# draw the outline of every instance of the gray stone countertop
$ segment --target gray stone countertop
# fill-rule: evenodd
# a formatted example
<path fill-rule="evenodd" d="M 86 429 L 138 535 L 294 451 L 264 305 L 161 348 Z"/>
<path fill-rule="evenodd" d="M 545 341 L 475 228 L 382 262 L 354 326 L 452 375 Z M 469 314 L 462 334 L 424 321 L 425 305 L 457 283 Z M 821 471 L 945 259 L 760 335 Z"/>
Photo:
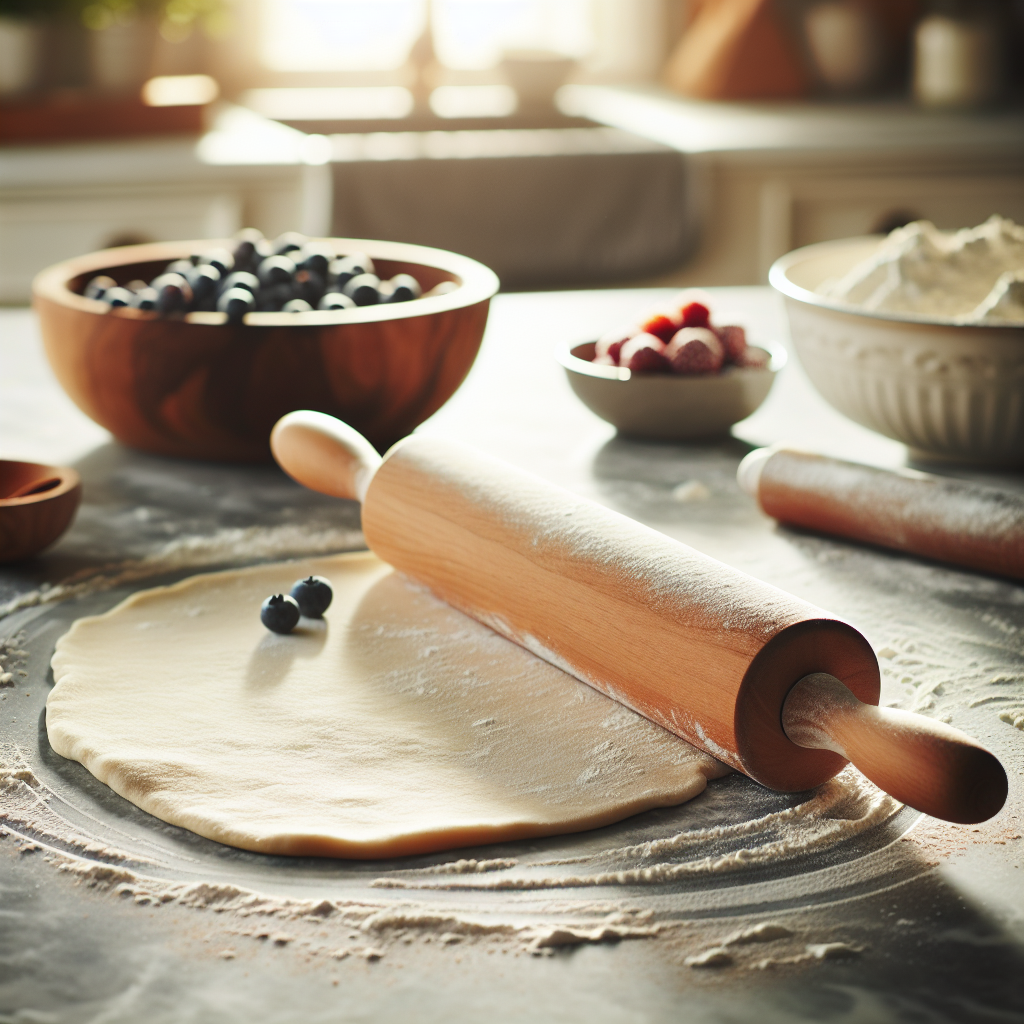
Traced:
<path fill-rule="evenodd" d="M 1010 800 L 998 817 L 976 828 L 949 826 L 905 811 L 900 828 L 761 884 L 766 905 L 727 913 L 701 885 L 611 893 L 713 937 L 775 912 L 818 946 L 840 936 L 858 950 L 849 960 L 817 956 L 759 971 L 754 962 L 701 971 L 685 964 L 685 950 L 666 941 L 591 943 L 543 957 L 495 955 L 481 945 L 397 947 L 381 960 L 319 958 L 293 944 L 231 938 L 238 955 L 221 956 L 227 917 L 171 904 L 155 910 L 61 872 L 8 823 L 0 847 L 0 1022 L 67 1024 L 99 1022 L 415 1020 L 420 1021 L 764 1021 L 830 1020 L 840 1022 L 1024 1020 L 1023 734 L 999 713 L 1014 706 L 1024 715 L 1024 586 L 781 527 L 763 515 L 735 484 L 737 462 L 753 446 L 789 439 L 831 454 L 885 466 L 904 465 L 907 450 L 842 418 L 816 394 L 792 355 L 764 406 L 720 442 L 660 445 L 623 439 L 578 403 L 552 353 L 557 342 L 592 337 L 632 317 L 666 292 L 627 290 L 502 295 L 495 300 L 481 355 L 462 389 L 421 431 L 466 441 L 845 617 L 863 631 L 883 660 L 883 702 L 945 716 L 999 753 L 1011 778 Z M 166 460 L 126 450 L 78 411 L 62 393 L 46 366 L 30 311 L 0 310 L 0 457 L 74 465 L 84 477 L 84 501 L 72 530 L 35 561 L 0 569 L 0 604 L 101 566 L 154 555 L 185 539 L 200 548 L 228 532 L 287 540 L 288 530 L 358 544 L 358 508 L 304 491 L 272 467 L 231 467 Z M 0 618 L 0 638 L 27 629 L 28 675 L 0 703 L 0 744 L 22 743 L 56 779 L 40 716 L 52 643 L 76 612 L 70 601 L 43 615 L 33 608 Z M 676 812 L 652 812 L 612 828 L 637 836 L 665 821 L 675 827 L 737 814 L 752 818 L 772 796 L 741 776 L 730 776 Z M 716 319 L 746 324 L 753 339 L 788 340 L 782 304 L 765 288 L 714 289 Z M 284 877 L 290 866 L 195 846 L 226 877 Z M 353 884 L 358 865 L 297 865 L 295 877 Z M 871 862 L 877 867 L 858 885 L 828 889 L 829 870 Z M 169 828 L 128 807 L 122 826 L 170 835 Z M 1024 491 L 1020 475 L 964 473 L 960 475 Z M 558 840 L 570 852 L 596 840 L 583 834 Z M 83 802 L 75 812 L 89 835 Z M 75 791 L 68 772 L 62 800 Z M 254 543 L 253 560 L 268 554 Z"/>

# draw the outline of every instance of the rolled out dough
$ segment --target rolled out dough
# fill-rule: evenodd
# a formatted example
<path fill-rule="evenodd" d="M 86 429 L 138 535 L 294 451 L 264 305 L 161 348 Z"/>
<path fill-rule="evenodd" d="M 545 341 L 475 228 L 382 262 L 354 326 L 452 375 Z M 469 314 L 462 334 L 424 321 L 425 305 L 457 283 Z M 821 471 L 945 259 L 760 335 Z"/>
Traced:
<path fill-rule="evenodd" d="M 353 554 L 196 576 L 172 586 L 139 592 L 102 616 L 79 619 L 59 642 L 52 660 L 56 684 L 47 701 L 47 729 L 52 747 L 152 815 L 220 842 L 265 853 L 363 858 L 390 857 L 588 829 L 616 821 L 646 809 L 688 801 L 727 770 L 714 759 L 453 609 L 370 554 Z M 324 620 L 283 636 L 270 633 L 259 623 L 259 603 L 310 573 L 329 577 L 336 597 Z"/>

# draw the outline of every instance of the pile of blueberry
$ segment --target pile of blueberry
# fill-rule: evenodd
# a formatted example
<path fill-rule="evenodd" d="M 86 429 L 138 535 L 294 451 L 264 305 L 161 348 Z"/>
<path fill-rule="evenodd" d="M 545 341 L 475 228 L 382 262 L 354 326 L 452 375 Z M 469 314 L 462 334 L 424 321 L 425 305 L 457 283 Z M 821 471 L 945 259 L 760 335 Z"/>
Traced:
<path fill-rule="evenodd" d="M 328 580 L 320 576 L 310 576 L 296 582 L 288 595 L 279 594 L 268 597 L 262 604 L 260 614 L 261 622 L 271 631 L 283 634 L 291 632 L 299 622 L 300 617 L 313 618 L 322 618 L 324 613 L 330 605 L 333 597 L 333 592 Z"/>
<path fill-rule="evenodd" d="M 371 258 L 361 253 L 341 257 L 297 233 L 289 232 L 270 242 L 257 229 L 245 229 L 236 236 L 233 250 L 219 248 L 170 263 L 163 272 L 149 283 L 139 280 L 120 287 L 109 275 L 95 276 L 86 286 L 84 296 L 106 303 L 111 308 L 128 306 L 172 316 L 194 311 L 217 311 L 226 314 L 229 322 L 238 323 L 249 312 L 307 312 L 313 310 L 338 310 L 381 303 L 409 301 L 421 297 L 421 287 L 413 276 L 401 273 L 387 281 L 380 281 Z"/>

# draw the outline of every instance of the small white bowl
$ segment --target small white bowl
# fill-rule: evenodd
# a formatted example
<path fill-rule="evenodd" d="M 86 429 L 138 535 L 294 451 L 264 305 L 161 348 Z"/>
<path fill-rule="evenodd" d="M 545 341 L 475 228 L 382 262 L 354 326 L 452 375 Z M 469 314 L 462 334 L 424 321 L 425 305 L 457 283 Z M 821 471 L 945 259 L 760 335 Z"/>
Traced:
<path fill-rule="evenodd" d="M 815 290 L 826 280 L 839 278 L 878 248 L 881 236 L 823 242 L 796 250 L 777 260 L 769 274 L 770 284 L 784 296 L 794 347 L 807 374 L 823 397 L 848 418 L 909 446 L 917 457 L 1002 467 L 1024 467 L 1024 326 L 960 325 L 913 316 L 867 311 L 822 297 Z"/>
<path fill-rule="evenodd" d="M 785 364 L 788 355 L 781 345 L 770 343 L 754 346 L 767 352 L 770 358 L 766 368 L 728 367 L 716 374 L 692 375 L 633 373 L 627 369 L 592 363 L 596 342 L 561 344 L 555 355 L 566 371 L 569 382 L 576 394 L 589 409 L 628 436 L 670 440 L 692 440 L 725 434 L 733 424 L 751 415 L 765 400 L 777 373 Z"/>

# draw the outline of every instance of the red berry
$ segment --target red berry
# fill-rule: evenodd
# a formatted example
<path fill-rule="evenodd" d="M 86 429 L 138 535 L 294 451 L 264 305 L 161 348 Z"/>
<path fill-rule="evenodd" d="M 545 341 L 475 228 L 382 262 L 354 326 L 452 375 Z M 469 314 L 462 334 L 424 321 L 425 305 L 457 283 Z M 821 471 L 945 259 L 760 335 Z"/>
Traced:
<path fill-rule="evenodd" d="M 683 324 L 678 317 L 674 317 L 664 313 L 654 313 L 641 323 L 640 330 L 655 336 L 667 344 Z"/>
<path fill-rule="evenodd" d="M 724 349 L 717 336 L 711 331 L 705 328 L 683 328 L 673 337 L 664 354 L 671 364 L 672 372 L 679 374 L 692 374 L 713 373 L 721 369 L 724 359 Z"/>
<path fill-rule="evenodd" d="M 710 323 L 710 312 L 707 306 L 699 302 L 693 301 L 684 305 L 681 310 L 681 322 L 683 327 L 708 327 Z"/>
<path fill-rule="evenodd" d="M 617 366 L 621 347 L 636 333 L 635 329 L 620 329 L 607 333 L 598 339 L 595 348 L 595 362 L 609 356 L 612 364 Z"/>
<path fill-rule="evenodd" d="M 742 366 L 744 354 L 747 349 L 745 330 L 742 326 L 729 325 L 716 328 L 715 331 L 724 348 L 726 361 Z"/>
<path fill-rule="evenodd" d="M 770 359 L 769 354 L 762 349 L 757 347 L 750 346 L 745 349 L 739 364 L 745 367 L 762 369 L 767 367 Z"/>
<path fill-rule="evenodd" d="M 650 373 L 655 372 L 668 372 L 669 363 L 665 355 L 666 346 L 658 337 L 644 333 L 629 340 L 620 350 L 619 365 L 628 369 L 632 372 Z"/>

